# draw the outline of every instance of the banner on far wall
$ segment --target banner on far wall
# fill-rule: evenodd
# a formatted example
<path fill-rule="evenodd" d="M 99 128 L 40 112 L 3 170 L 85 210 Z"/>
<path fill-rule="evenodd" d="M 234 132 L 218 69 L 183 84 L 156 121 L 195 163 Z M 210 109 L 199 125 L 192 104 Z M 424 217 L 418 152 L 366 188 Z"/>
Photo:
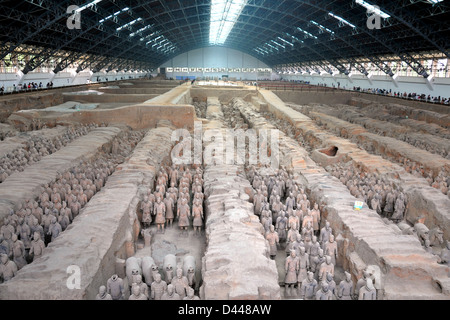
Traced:
<path fill-rule="evenodd" d="M 208 68 L 192 67 L 186 68 L 188 67 L 168 67 L 164 69 L 166 69 L 166 73 L 174 73 L 172 72 L 181 73 L 237 73 L 250 73 L 269 74 L 273 72 L 272 68 L 222 68 L 212 67 Z"/>

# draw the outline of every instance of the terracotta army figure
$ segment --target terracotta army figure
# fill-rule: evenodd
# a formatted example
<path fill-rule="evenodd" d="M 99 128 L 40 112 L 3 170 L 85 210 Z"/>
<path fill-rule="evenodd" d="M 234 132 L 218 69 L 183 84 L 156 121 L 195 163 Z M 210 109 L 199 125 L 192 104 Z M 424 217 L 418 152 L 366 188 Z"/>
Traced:
<path fill-rule="evenodd" d="M 4 223 L 2 227 L 0 229 L 0 233 L 6 241 L 11 241 L 12 237 L 12 236 L 15 232 L 15 229 L 13 225 L 11 225 L 10 220 L 11 219 L 7 217 L 5 218 L 4 219 Z"/>
<path fill-rule="evenodd" d="M 359 295 L 358 300 L 375 300 L 377 299 L 377 295 L 376 290 L 373 285 L 372 279 L 368 278 L 367 277 L 365 286 L 361 287 L 359 291 Z"/>
<path fill-rule="evenodd" d="M 161 276 L 159 273 L 154 276 L 154 280 L 151 285 L 151 299 L 156 300 L 161 300 L 161 298 L 163 295 L 167 290 L 167 284 L 165 281 L 161 280 Z"/>
<path fill-rule="evenodd" d="M 148 299 L 149 297 L 148 285 L 144 282 L 142 280 L 142 275 L 138 274 L 137 276 L 136 274 L 135 281 L 132 285 L 135 285 L 139 287 L 141 293 L 145 295 Z"/>
<path fill-rule="evenodd" d="M 307 222 L 306 227 L 302 228 L 302 237 L 305 242 L 306 250 L 308 250 L 308 249 L 311 244 L 312 238 L 314 235 L 314 231 L 312 227 L 312 222 L 310 221 Z"/>
<path fill-rule="evenodd" d="M 299 270 L 299 260 L 296 256 L 295 250 L 291 250 L 290 254 L 291 255 L 286 258 L 285 263 L 285 273 L 286 271 L 285 280 L 285 288 L 286 296 L 292 296 L 294 293 L 294 286 L 297 282 L 297 274 Z"/>
<path fill-rule="evenodd" d="M 0 270 L 0 278 L 3 279 L 3 282 L 6 282 L 12 279 L 17 274 L 18 270 L 18 268 L 15 262 L 10 260 L 6 254 L 2 254 L 4 255 L 1 255 Z"/>
<path fill-rule="evenodd" d="M 403 194 L 404 193 L 400 193 L 395 202 L 394 211 L 394 212 L 391 218 L 394 221 L 398 222 L 402 220 L 403 220 L 405 209 L 405 200 Z"/>
<path fill-rule="evenodd" d="M 7 256 L 10 257 L 12 256 L 12 254 L 10 246 L 10 242 L 4 239 L 2 234 L 0 234 L 0 255 L 3 254 L 9 255 Z"/>
<path fill-rule="evenodd" d="M 17 234 L 13 234 L 11 240 L 12 238 L 12 244 L 13 260 L 17 266 L 19 271 L 23 267 L 28 264 L 27 263 L 26 258 L 25 260 L 26 252 L 23 242 L 20 240 L 18 240 Z"/>
<path fill-rule="evenodd" d="M 280 200 L 280 196 L 278 195 L 277 195 L 275 200 L 272 205 L 272 213 L 273 223 L 276 223 L 276 219 L 278 218 L 279 213 L 282 209 L 282 204 Z"/>
<path fill-rule="evenodd" d="M 291 214 L 294 210 L 295 205 L 296 207 L 296 201 L 294 197 L 292 192 L 290 192 L 289 196 L 286 200 L 285 204 L 286 206 L 286 210 L 288 214 Z"/>
<path fill-rule="evenodd" d="M 323 247 L 324 253 L 324 254 L 331 257 L 331 262 L 332 260 L 333 265 L 336 265 L 336 261 L 338 257 L 337 243 L 334 239 L 334 235 L 331 234 L 329 240 L 324 245 L 324 249 Z"/>
<path fill-rule="evenodd" d="M 386 217 L 390 217 L 394 211 L 395 197 L 395 195 L 393 191 L 391 190 L 389 190 L 386 196 L 386 203 L 383 209 L 383 212 Z"/>
<path fill-rule="evenodd" d="M 372 199 L 371 202 L 371 209 L 375 211 L 379 214 L 381 214 L 381 208 L 380 197 L 378 193 L 376 193 Z"/>
<path fill-rule="evenodd" d="M 256 215 L 260 215 L 261 213 L 262 207 L 262 203 L 264 199 L 264 195 L 263 195 L 261 190 L 258 190 L 256 195 L 255 195 L 253 199 L 254 209 L 254 214 Z"/>
<path fill-rule="evenodd" d="M 324 282 L 322 282 L 320 286 L 320 289 L 317 291 L 315 296 L 316 300 L 332 300 L 333 296 L 333 295 L 330 289 L 329 291 L 329 287 L 328 283 Z"/>
<path fill-rule="evenodd" d="M 365 281 L 371 277 L 370 273 L 366 270 L 363 271 L 363 276 L 357 281 L 355 289 L 355 295 L 357 299 L 359 296 L 359 292 L 362 287 L 365 286 L 367 281 Z"/>
<path fill-rule="evenodd" d="M 155 220 L 156 225 L 157 223 L 157 232 L 164 233 L 165 231 L 164 229 L 164 225 L 166 221 L 165 215 L 166 211 L 166 207 L 165 205 L 162 201 L 160 197 L 158 197 L 154 206 L 154 214 L 156 215 Z"/>
<path fill-rule="evenodd" d="M 49 227 L 48 235 L 52 236 L 51 237 L 51 240 L 52 242 L 59 236 L 62 231 L 61 225 L 57 222 L 57 218 L 53 216 L 51 221 L 51 225 Z"/>
<path fill-rule="evenodd" d="M 287 237 L 288 220 L 285 215 L 285 211 L 281 211 L 279 217 L 277 218 L 275 228 L 278 234 L 279 240 L 281 242 L 285 242 Z"/>
<path fill-rule="evenodd" d="M 314 258 L 318 256 L 319 255 L 320 245 L 317 240 L 317 237 L 313 235 L 311 244 L 307 249 L 306 247 L 310 260 L 310 265 L 312 265 Z"/>
<path fill-rule="evenodd" d="M 185 198 L 184 197 L 180 206 L 178 206 L 177 211 L 178 225 L 180 228 L 182 232 L 183 235 L 184 233 L 187 237 L 188 235 L 188 228 L 190 224 L 189 218 L 190 216 L 190 209 L 187 203 L 187 199 Z"/>
<path fill-rule="evenodd" d="M 326 257 L 325 259 L 324 253 L 322 249 L 319 249 L 318 254 L 311 262 L 311 258 L 310 260 L 310 270 L 314 273 L 317 278 L 318 276 L 320 267 L 323 262 L 324 264 Z"/>
<path fill-rule="evenodd" d="M 43 240 L 41 240 L 41 237 L 39 233 L 38 232 L 34 232 L 34 239 L 31 243 L 29 254 L 29 255 L 33 257 L 33 261 L 38 258 L 42 255 L 45 248 L 45 245 Z"/>
<path fill-rule="evenodd" d="M 335 299 L 336 291 L 336 284 L 334 280 L 334 276 L 331 273 L 327 272 L 325 278 L 322 282 L 323 284 L 324 282 L 328 284 L 328 289 L 332 292 L 333 296 L 333 299 Z"/>
<path fill-rule="evenodd" d="M 337 293 L 336 295 L 339 300 L 351 300 L 354 295 L 354 284 L 352 280 L 351 275 L 349 272 L 345 271 L 345 279 L 341 281 L 337 289 Z"/>
<path fill-rule="evenodd" d="M 149 200 L 148 196 L 144 196 L 144 200 L 141 202 L 141 206 L 140 207 L 142 211 L 142 220 L 144 227 L 145 228 L 149 228 L 152 221 L 152 219 L 151 215 L 153 212 L 153 203 L 149 201 Z"/>
<path fill-rule="evenodd" d="M 38 202 L 35 201 L 33 205 L 32 215 L 37 218 L 39 225 L 41 222 L 41 221 L 43 214 L 43 209 L 40 207 L 39 206 Z"/>
<path fill-rule="evenodd" d="M 307 278 L 302 282 L 300 292 L 300 297 L 305 300 L 313 300 L 315 299 L 315 295 L 317 291 L 318 287 L 318 283 L 317 282 L 314 278 L 314 273 L 308 271 Z"/>
<path fill-rule="evenodd" d="M 95 300 L 112 300 L 112 298 L 111 296 L 107 291 L 106 287 L 102 285 L 99 289 L 99 293 L 96 296 Z"/>
<path fill-rule="evenodd" d="M 176 276 L 172 279 L 171 283 L 173 286 L 175 291 L 180 297 L 182 300 L 186 295 L 186 291 L 189 286 L 189 284 L 188 280 L 186 276 L 183 276 L 183 270 L 179 267 L 176 272 Z"/>
<path fill-rule="evenodd" d="M 166 207 L 166 216 L 165 214 L 166 222 L 166 227 L 172 227 L 174 216 L 174 201 L 171 197 L 169 193 L 166 193 L 166 196 L 164 200 L 164 203 Z"/>
<path fill-rule="evenodd" d="M 276 256 L 277 252 L 277 245 L 279 245 L 279 239 L 278 234 L 275 230 L 275 228 L 272 224 L 270 227 L 270 231 L 266 234 L 266 240 L 268 241 L 269 245 L 269 254 L 272 260 L 274 260 Z"/>
<path fill-rule="evenodd" d="M 298 257 L 299 261 L 299 268 L 297 280 L 298 284 L 298 290 L 300 290 L 301 284 L 307 277 L 307 273 L 310 266 L 308 254 L 305 251 L 305 247 L 300 247 L 299 249 L 299 253 Z"/>
<path fill-rule="evenodd" d="M 31 238 L 31 229 L 27 223 L 25 223 L 25 219 L 23 218 L 19 218 L 19 223 L 16 229 L 16 233 L 19 237 L 20 235 L 20 239 L 23 243 L 26 250 L 30 248 Z"/>
<path fill-rule="evenodd" d="M 130 295 L 128 300 L 148 300 L 147 296 L 141 292 L 141 287 L 136 284 L 134 284 L 133 283 L 131 291 L 133 293 Z"/>
<path fill-rule="evenodd" d="M 33 233 L 38 232 L 40 235 L 40 239 L 43 240 L 44 238 L 44 230 L 42 226 L 38 224 L 38 220 L 37 219 L 33 219 L 30 228 L 32 234 L 35 234 Z"/>
<path fill-rule="evenodd" d="M 301 210 L 305 213 L 309 211 L 310 207 L 310 202 L 307 198 L 306 194 L 301 194 L 302 198 L 297 204 L 298 207 L 301 207 Z"/>
<path fill-rule="evenodd" d="M 300 223 L 299 218 L 296 214 L 294 210 L 290 215 L 288 219 L 288 226 L 291 227 L 296 230 L 299 231 L 300 227 Z"/>
<path fill-rule="evenodd" d="M 193 288 L 189 287 L 187 291 L 187 296 L 182 300 L 200 300 L 200 298 L 199 297 L 195 295 L 195 292 Z"/>
<path fill-rule="evenodd" d="M 161 300 L 181 300 L 181 298 L 178 293 L 176 293 L 173 285 L 171 284 L 170 283 L 167 287 L 167 291 L 162 295 Z"/>
<path fill-rule="evenodd" d="M 58 222 L 61 226 L 62 231 L 63 231 L 69 226 L 70 222 L 70 220 L 68 216 L 67 215 L 65 210 L 61 210 L 60 216 L 57 218 Z"/>
<path fill-rule="evenodd" d="M 201 229 L 203 225 L 203 207 L 204 206 L 196 204 L 198 205 L 193 205 L 192 211 L 193 221 L 193 226 L 195 230 L 195 234 L 199 237 L 201 233 Z"/>
<path fill-rule="evenodd" d="M 318 276 L 319 281 L 323 281 L 325 278 L 327 273 L 330 273 L 333 277 L 334 275 L 334 264 L 332 264 L 331 257 L 329 256 L 325 256 L 325 262 L 324 262 L 320 265 L 319 272 L 319 278 Z"/>
<path fill-rule="evenodd" d="M 311 228 L 314 233 L 314 231 L 313 227 L 314 219 L 312 215 L 312 211 L 308 209 L 306 212 L 303 212 L 302 223 L 302 229 L 306 227 L 309 224 L 311 224 Z"/>
<path fill-rule="evenodd" d="M 107 291 L 111 296 L 113 300 L 123 300 L 125 295 L 123 280 L 119 278 L 117 274 L 114 274 L 111 278 L 107 280 Z"/>
<path fill-rule="evenodd" d="M 67 206 L 66 200 L 62 202 L 62 207 L 61 212 L 65 212 L 65 213 L 67 216 L 69 220 L 69 223 L 73 221 L 73 219 L 72 210 L 68 207 Z"/>
<path fill-rule="evenodd" d="M 311 211 L 311 215 L 313 218 L 313 229 L 315 234 L 317 235 L 318 233 L 321 219 L 321 215 L 317 203 L 316 204 L 315 202 L 314 207 Z"/>
<path fill-rule="evenodd" d="M 333 231 L 330 225 L 330 222 L 326 220 L 325 225 L 321 230 L 320 233 L 319 242 L 321 243 L 323 250 L 325 244 L 329 239 L 329 238 Z"/>

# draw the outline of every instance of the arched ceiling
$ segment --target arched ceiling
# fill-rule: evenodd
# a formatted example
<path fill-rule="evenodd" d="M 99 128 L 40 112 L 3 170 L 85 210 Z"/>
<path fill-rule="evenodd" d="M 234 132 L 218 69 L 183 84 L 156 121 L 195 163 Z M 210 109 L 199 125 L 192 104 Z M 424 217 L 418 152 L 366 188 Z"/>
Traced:
<path fill-rule="evenodd" d="M 448 0 L 366 0 L 370 4 L 379 6 L 382 11 L 391 16 L 387 19 L 381 18 L 381 29 L 371 29 L 366 26 L 370 13 L 355 0 L 227 0 L 246 3 L 223 46 L 239 50 L 251 55 L 271 66 L 308 63 L 327 61 L 343 73 L 348 73 L 347 63 L 366 73 L 363 65 L 358 62 L 358 58 L 365 58 L 377 66 L 387 74 L 394 75 L 380 56 L 395 55 L 410 65 L 417 73 L 427 76 L 424 68 L 414 57 L 416 53 L 431 51 L 441 52 L 444 56 L 449 57 L 450 23 L 450 5 Z M 124 60 L 137 62 L 142 68 L 155 68 L 165 61 L 184 52 L 210 45 L 209 35 L 211 15 L 211 2 L 219 0 L 128 0 L 124 1 L 112 0 L 29 0 L 25 1 L 0 1 L 0 59 L 4 58 L 25 44 L 37 47 L 32 58 L 23 69 L 25 73 L 33 70 L 62 50 L 69 52 L 54 70 L 58 71 L 76 60 L 81 71 L 86 68 L 101 69 L 107 66 L 120 67 Z M 67 23 L 70 14 L 66 10 L 71 4 L 79 7 L 81 29 L 69 29 Z"/>

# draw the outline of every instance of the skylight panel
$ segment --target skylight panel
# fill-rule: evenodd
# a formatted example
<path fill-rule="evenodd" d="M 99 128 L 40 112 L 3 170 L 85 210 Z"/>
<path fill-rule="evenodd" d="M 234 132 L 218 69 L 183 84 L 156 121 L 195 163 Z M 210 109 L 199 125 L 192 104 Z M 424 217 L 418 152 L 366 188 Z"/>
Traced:
<path fill-rule="evenodd" d="M 130 26 L 131 26 L 136 23 L 144 19 L 141 18 L 138 18 L 122 26 L 117 28 L 116 31 L 119 31 Z"/>
<path fill-rule="evenodd" d="M 123 12 L 130 10 L 128 9 L 130 8 L 126 7 L 105 18 L 100 20 L 99 22 L 102 23 L 105 21 L 110 19 L 118 15 Z"/>
<path fill-rule="evenodd" d="M 305 34 L 310 37 L 315 38 L 313 39 L 318 39 L 317 37 L 310 33 L 304 30 L 299 27 L 297 27 L 297 29 Z"/>
<path fill-rule="evenodd" d="M 293 47 L 294 45 L 294 44 L 280 37 L 278 37 L 276 38 L 287 44 Z"/>
<path fill-rule="evenodd" d="M 334 34 L 334 31 L 331 30 L 324 26 L 320 24 L 315 21 L 311 20 L 310 22 L 317 26 L 317 27 L 323 31 L 325 31 L 329 33 Z"/>
<path fill-rule="evenodd" d="M 335 15 L 334 14 L 330 12 L 329 14 L 328 12 L 329 15 L 343 23 L 353 28 L 355 28 L 357 27 L 348 21 L 344 19 L 339 16 Z"/>
<path fill-rule="evenodd" d="M 74 11 L 77 13 L 78 13 L 88 8 L 92 7 L 98 3 L 102 1 L 103 0 L 95 0 L 81 7 Z"/>
<path fill-rule="evenodd" d="M 225 43 L 228 36 L 246 4 L 247 0 L 211 0 L 210 33 L 209 41 L 211 45 L 221 45 Z"/>
<path fill-rule="evenodd" d="M 377 6 L 372 5 L 369 3 L 363 0 L 356 0 L 356 3 L 364 7 L 371 13 L 375 13 L 375 14 L 380 16 L 385 19 L 390 18 L 390 15 L 384 12 Z"/>

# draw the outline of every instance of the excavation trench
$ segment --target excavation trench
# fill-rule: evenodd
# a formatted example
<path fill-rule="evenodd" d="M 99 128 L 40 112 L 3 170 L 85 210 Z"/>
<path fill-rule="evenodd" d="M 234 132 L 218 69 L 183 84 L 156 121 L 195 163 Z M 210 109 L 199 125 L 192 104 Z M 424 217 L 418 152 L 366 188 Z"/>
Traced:
<path fill-rule="evenodd" d="M 366 207 L 359 211 L 353 210 L 355 199 L 340 181 L 330 175 L 310 158 L 307 151 L 299 146 L 297 142 L 280 133 L 280 158 L 283 164 L 293 172 L 297 182 L 305 186 L 308 197 L 312 203 L 318 203 L 322 214 L 322 227 L 325 220 L 329 221 L 335 233 L 338 244 L 339 257 L 337 261 L 337 266 L 350 271 L 355 280 L 361 278 L 362 271 L 367 268 L 372 268 L 379 278 L 376 286 L 380 298 L 391 299 L 416 298 L 425 296 L 440 299 L 448 299 L 443 293 L 449 290 L 436 290 L 434 283 L 442 281 L 448 285 L 446 278 L 448 267 L 437 264 L 435 258 L 424 250 L 417 238 L 413 236 L 403 235 L 389 223 L 382 220 L 377 213 Z M 252 106 L 242 101 L 237 101 L 235 105 L 252 128 L 271 127 L 271 124 L 264 123 L 265 119 L 258 115 Z M 413 283 L 417 287 L 402 291 L 398 287 L 406 287 L 408 283 Z"/>
<path fill-rule="evenodd" d="M 149 131 L 134 149 L 134 145 L 142 138 L 141 134 L 130 132 L 131 136 L 117 128 L 113 137 L 122 135 L 131 139 L 124 141 L 109 142 L 107 152 L 118 152 L 125 162 L 112 169 L 105 185 L 100 191 L 95 194 L 75 218 L 72 224 L 46 247 L 42 256 L 20 270 L 13 279 L 1 285 L 0 294 L 0 299 L 94 299 L 100 285 L 104 284 L 111 275 L 117 273 L 118 268 L 116 259 L 120 256 L 134 254 L 136 242 L 139 234 L 139 223 L 136 215 L 139 198 L 139 188 L 143 185 L 151 182 L 161 161 L 168 155 L 171 147 L 170 136 L 173 128 L 163 126 Z M 69 284 L 68 278 L 73 270 L 78 270 L 80 277 L 80 287 L 76 289 Z"/>

